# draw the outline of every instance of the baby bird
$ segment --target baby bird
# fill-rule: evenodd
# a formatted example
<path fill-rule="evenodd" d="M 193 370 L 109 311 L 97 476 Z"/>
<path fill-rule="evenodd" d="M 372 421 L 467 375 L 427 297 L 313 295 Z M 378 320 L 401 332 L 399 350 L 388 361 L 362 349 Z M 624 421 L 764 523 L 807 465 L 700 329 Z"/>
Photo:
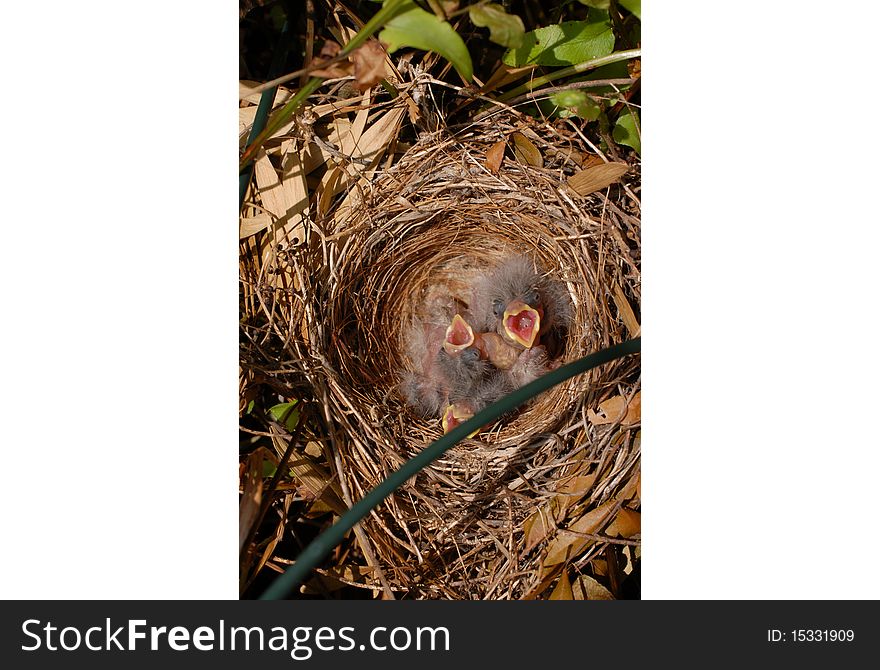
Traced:
<path fill-rule="evenodd" d="M 571 301 L 566 289 L 561 283 L 550 279 L 523 256 L 512 256 L 476 282 L 470 307 L 473 313 L 475 325 L 480 332 L 496 332 L 511 346 L 516 350 L 530 349 L 539 343 L 542 336 L 567 329 L 571 316 Z"/>
<path fill-rule="evenodd" d="M 467 315 L 458 302 L 443 303 L 435 301 L 430 306 L 428 320 L 415 320 L 406 334 L 406 346 L 410 359 L 419 370 L 405 372 L 401 386 L 402 393 L 407 402 L 426 416 L 442 416 L 445 430 L 450 430 L 504 394 L 508 383 L 474 345 L 476 337 L 472 327 L 463 314 Z"/>
<path fill-rule="evenodd" d="M 445 434 L 489 405 L 495 402 L 512 390 L 509 380 L 505 374 L 485 362 L 480 361 L 486 365 L 483 375 L 473 380 L 466 389 L 458 389 L 455 393 L 450 394 L 450 404 L 445 408 L 441 419 Z M 468 436 L 473 437 L 475 431 Z"/>
<path fill-rule="evenodd" d="M 440 417 L 444 432 L 448 432 L 503 396 L 532 381 L 557 365 L 547 351 L 555 351 L 555 338 L 567 329 L 571 316 L 571 299 L 561 283 L 550 279 L 524 256 L 512 256 L 476 281 L 469 306 L 447 297 L 425 301 L 425 317 L 415 318 L 405 335 L 406 349 L 415 371 L 405 371 L 401 391 L 407 402 L 426 416 Z"/>

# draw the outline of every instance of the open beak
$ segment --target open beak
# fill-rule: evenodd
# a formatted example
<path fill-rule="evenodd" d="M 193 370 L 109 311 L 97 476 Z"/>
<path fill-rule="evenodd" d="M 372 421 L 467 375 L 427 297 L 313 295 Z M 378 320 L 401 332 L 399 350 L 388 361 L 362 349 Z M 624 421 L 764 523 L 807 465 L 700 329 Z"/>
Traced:
<path fill-rule="evenodd" d="M 529 305 L 519 300 L 513 300 L 504 312 L 502 324 L 506 336 L 513 341 L 527 348 L 531 348 L 537 339 L 540 330 L 541 318 L 540 312 Z"/>
<path fill-rule="evenodd" d="M 456 314 L 451 323 L 447 328 L 442 346 L 447 352 L 451 354 L 459 352 L 473 345 L 475 337 L 472 327 L 460 315 Z"/>
<path fill-rule="evenodd" d="M 467 420 L 473 417 L 473 413 L 465 408 L 455 404 L 449 404 L 444 411 L 441 423 L 443 428 L 444 434 L 448 433 L 462 423 Z M 475 430 L 466 437 L 470 438 L 474 437 L 480 431 Z"/>

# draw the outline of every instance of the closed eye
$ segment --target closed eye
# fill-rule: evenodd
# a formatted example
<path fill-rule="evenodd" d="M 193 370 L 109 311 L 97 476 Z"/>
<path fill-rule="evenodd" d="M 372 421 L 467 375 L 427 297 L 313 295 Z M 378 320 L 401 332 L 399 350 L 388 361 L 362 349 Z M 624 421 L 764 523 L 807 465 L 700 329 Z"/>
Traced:
<path fill-rule="evenodd" d="M 502 301 L 498 299 L 495 299 L 492 304 L 493 312 L 496 317 L 499 318 L 503 315 L 504 311 L 504 305 Z"/>
<path fill-rule="evenodd" d="M 480 354 L 479 350 L 473 347 L 468 347 L 461 352 L 460 355 L 462 359 L 465 363 L 471 363 L 475 362 L 480 359 Z"/>

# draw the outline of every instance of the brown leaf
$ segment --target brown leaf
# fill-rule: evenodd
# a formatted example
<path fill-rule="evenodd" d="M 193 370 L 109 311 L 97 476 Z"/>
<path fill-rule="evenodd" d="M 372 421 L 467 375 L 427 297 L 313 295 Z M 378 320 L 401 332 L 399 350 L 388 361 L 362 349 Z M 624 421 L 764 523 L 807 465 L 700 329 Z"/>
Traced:
<path fill-rule="evenodd" d="M 587 169 L 594 166 L 600 165 L 604 165 L 605 163 L 601 156 L 594 154 L 589 154 L 583 163 L 582 169 Z"/>
<path fill-rule="evenodd" d="M 330 40 L 326 40 L 323 45 L 319 53 L 319 58 L 324 59 L 331 59 L 337 56 L 341 50 L 341 46 L 337 43 Z"/>
<path fill-rule="evenodd" d="M 242 217 L 240 224 L 240 240 L 260 232 L 271 226 L 272 222 L 272 217 L 267 214 L 259 214 L 252 217 Z"/>
<path fill-rule="evenodd" d="M 580 475 L 566 479 L 556 487 L 557 492 L 561 494 L 582 496 L 591 488 L 596 478 L 595 474 L 589 475 Z"/>
<path fill-rule="evenodd" d="M 579 500 L 592 488 L 596 475 L 580 475 L 564 480 L 557 488 L 558 495 L 553 499 L 557 502 L 556 518 L 559 522 L 563 519 L 569 507 L 570 507 Z"/>
<path fill-rule="evenodd" d="M 513 151 L 515 156 L 519 162 L 541 168 L 544 164 L 543 158 L 540 151 L 526 136 L 518 132 L 516 132 L 511 135 L 514 144 Z"/>
<path fill-rule="evenodd" d="M 363 566 L 341 566 L 318 572 L 299 589 L 301 593 L 313 595 L 336 591 L 348 586 L 350 582 L 366 584 L 374 571 L 373 567 Z"/>
<path fill-rule="evenodd" d="M 290 506 L 294 496 L 290 495 L 285 495 L 283 505 L 283 512 L 280 516 L 275 532 L 265 549 L 261 557 L 253 574 L 257 574 L 274 555 L 274 551 L 278 544 L 283 538 L 287 525 L 287 517 Z"/>
<path fill-rule="evenodd" d="M 330 509 L 339 515 L 348 510 L 341 497 L 341 491 L 338 483 L 321 465 L 314 463 L 308 455 L 303 453 L 291 457 L 288 466 L 295 481 L 306 487 L 307 491 L 319 501 L 323 502 Z M 277 453 L 283 454 L 287 447 L 287 442 L 276 429 L 271 427 L 272 439 Z"/>
<path fill-rule="evenodd" d="M 614 521 L 605 529 L 605 534 L 611 537 L 617 537 L 630 538 L 640 533 L 640 513 L 626 508 L 621 508 L 618 513 Z"/>
<path fill-rule="evenodd" d="M 557 584 L 553 591 L 549 597 L 550 600 L 574 600 L 571 583 L 568 576 L 567 570 L 564 569 Z"/>
<path fill-rule="evenodd" d="M 612 290 L 612 296 L 619 313 L 623 322 L 632 337 L 636 337 L 640 335 L 640 326 L 636 318 L 633 310 L 621 287 L 615 283 Z"/>
<path fill-rule="evenodd" d="M 262 475 L 264 454 L 262 449 L 258 449 L 248 457 L 243 486 L 243 493 L 240 501 L 239 524 L 239 552 L 242 548 L 252 527 L 257 520 L 262 499 Z"/>
<path fill-rule="evenodd" d="M 525 544 L 524 551 L 527 552 L 542 541 L 548 534 L 552 527 L 550 520 L 550 514 L 546 505 L 538 510 L 522 523 L 525 537 Z"/>
<path fill-rule="evenodd" d="M 522 597 L 523 600 L 534 600 L 547 589 L 561 571 L 563 566 L 557 565 L 541 569 L 540 580 L 525 592 Z"/>
<path fill-rule="evenodd" d="M 582 595 L 582 599 L 591 600 L 615 600 L 609 590 L 593 578 L 586 575 L 581 575 L 576 581 L 573 586 L 573 590 L 576 600 L 578 595 Z"/>
<path fill-rule="evenodd" d="M 386 77 L 385 63 L 386 53 L 380 43 L 376 39 L 371 39 L 355 50 L 350 57 L 354 63 L 354 73 L 356 80 L 356 86 L 360 92 L 371 88 Z"/>
<path fill-rule="evenodd" d="M 640 421 L 640 391 L 635 394 L 627 407 L 626 399 L 622 396 L 616 396 L 601 403 L 598 408 L 599 412 L 588 410 L 588 420 L 594 425 L 601 425 L 614 423 L 619 421 L 623 426 L 628 426 Z"/>
<path fill-rule="evenodd" d="M 579 171 L 568 179 L 569 186 L 577 193 L 583 196 L 605 188 L 617 180 L 629 170 L 629 166 L 624 163 L 606 163 Z"/>
<path fill-rule="evenodd" d="M 343 61 L 336 63 L 329 63 L 330 61 L 338 55 L 341 49 L 340 45 L 332 41 L 325 41 L 319 54 L 313 61 L 313 65 L 319 65 L 323 63 L 328 63 L 326 67 L 320 69 L 312 70 L 310 74 L 317 77 L 332 78 L 342 78 L 350 75 L 354 66 L 349 61 Z"/>
<path fill-rule="evenodd" d="M 537 65 L 527 65 L 523 67 L 515 68 L 502 63 L 489 78 L 480 90 L 483 93 L 499 89 L 514 81 L 521 79 L 538 67 Z"/>
<path fill-rule="evenodd" d="M 543 562 L 544 568 L 558 564 L 580 555 L 583 550 L 596 540 L 574 533 L 589 534 L 594 534 L 605 520 L 610 509 L 615 504 L 615 500 L 610 500 L 589 512 L 572 524 L 568 530 L 576 532 L 570 533 L 564 529 L 560 529 L 555 537 L 548 547 L 546 556 Z"/>
<path fill-rule="evenodd" d="M 313 76 L 328 79 L 336 79 L 351 76 L 355 66 L 350 61 L 341 61 L 341 62 L 331 64 L 323 68 L 313 70 L 309 73 Z"/>
<path fill-rule="evenodd" d="M 502 162 L 506 145 L 506 140 L 501 140 L 495 144 L 487 151 L 485 165 L 494 174 L 498 174 Z"/>

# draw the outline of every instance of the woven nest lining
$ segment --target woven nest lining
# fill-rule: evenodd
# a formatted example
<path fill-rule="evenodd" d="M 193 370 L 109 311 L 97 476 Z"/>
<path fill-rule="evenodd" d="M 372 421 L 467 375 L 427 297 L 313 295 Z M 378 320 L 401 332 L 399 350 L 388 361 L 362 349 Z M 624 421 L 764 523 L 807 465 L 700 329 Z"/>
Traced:
<path fill-rule="evenodd" d="M 578 168 L 556 142 L 543 141 L 550 159 L 539 169 L 507 159 L 496 176 L 483 165 L 487 148 L 510 133 L 514 121 L 493 119 L 453 138 L 438 134 L 416 143 L 396 165 L 362 188 L 359 202 L 323 231 L 320 251 L 298 256 L 301 276 L 325 276 L 327 285 L 306 297 L 305 318 L 320 321 L 323 335 L 301 343 L 326 391 L 325 401 L 345 438 L 336 440 L 352 497 L 357 499 L 442 433 L 437 417 L 423 418 L 406 406 L 398 390 L 402 370 L 413 365 L 404 355 L 403 332 L 430 292 L 443 291 L 466 302 L 474 274 L 492 267 L 511 252 L 526 255 L 568 288 L 574 316 L 560 358 L 568 362 L 635 335 L 627 330 L 612 296 L 617 289 L 638 310 L 639 296 L 637 199 L 617 185 L 610 200 L 602 193 L 579 197 L 565 187 L 565 176 Z M 541 548 L 524 548 L 523 522 L 555 496 L 559 484 L 589 466 L 596 479 L 581 501 L 585 511 L 611 499 L 638 476 L 638 440 L 620 439 L 619 426 L 589 424 L 586 412 L 608 396 L 638 389 L 638 360 L 618 360 L 549 390 L 516 415 L 457 445 L 377 508 L 363 525 L 388 584 L 409 597 L 516 598 L 532 592 L 547 574 L 540 574 Z M 289 338 L 300 338 L 300 325 L 293 320 Z M 566 138 L 566 151 L 578 140 Z M 595 548 L 578 560 L 588 562 Z"/>

